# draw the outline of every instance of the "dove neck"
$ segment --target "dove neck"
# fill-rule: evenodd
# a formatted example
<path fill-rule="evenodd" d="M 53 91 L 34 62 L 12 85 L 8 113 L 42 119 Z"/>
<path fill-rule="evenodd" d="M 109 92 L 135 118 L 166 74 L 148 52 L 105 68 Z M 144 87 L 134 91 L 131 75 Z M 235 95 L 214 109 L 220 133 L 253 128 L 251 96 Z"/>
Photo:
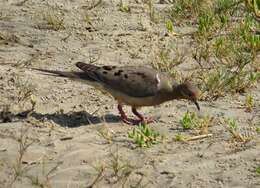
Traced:
<path fill-rule="evenodd" d="M 184 98 L 182 92 L 183 94 L 182 90 L 183 92 L 183 86 L 184 88 L 183 84 L 179 84 L 177 85 L 173 85 L 172 96 L 173 99 L 183 99 Z"/>

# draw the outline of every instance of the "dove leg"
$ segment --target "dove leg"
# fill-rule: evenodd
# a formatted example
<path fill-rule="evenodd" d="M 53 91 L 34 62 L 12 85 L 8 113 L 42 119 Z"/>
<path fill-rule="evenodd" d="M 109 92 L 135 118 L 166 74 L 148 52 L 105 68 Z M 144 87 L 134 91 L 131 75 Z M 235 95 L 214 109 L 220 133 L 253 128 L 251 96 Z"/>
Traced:
<path fill-rule="evenodd" d="M 144 115 L 142 115 L 138 112 L 137 112 L 136 108 L 132 107 L 132 111 L 134 115 L 135 115 L 139 118 L 141 122 L 144 122 L 145 118 L 142 116 Z"/>
<path fill-rule="evenodd" d="M 123 110 L 122 105 L 118 104 L 118 108 L 122 121 L 127 124 L 132 125 L 133 124 L 128 118 Z"/>
<path fill-rule="evenodd" d="M 146 118 L 141 114 L 139 113 L 135 107 L 132 107 L 132 111 L 134 115 L 135 115 L 140 119 L 138 120 L 137 120 L 136 124 L 142 123 L 141 122 L 149 124 L 147 123 L 151 123 L 155 121 L 153 118 Z"/>

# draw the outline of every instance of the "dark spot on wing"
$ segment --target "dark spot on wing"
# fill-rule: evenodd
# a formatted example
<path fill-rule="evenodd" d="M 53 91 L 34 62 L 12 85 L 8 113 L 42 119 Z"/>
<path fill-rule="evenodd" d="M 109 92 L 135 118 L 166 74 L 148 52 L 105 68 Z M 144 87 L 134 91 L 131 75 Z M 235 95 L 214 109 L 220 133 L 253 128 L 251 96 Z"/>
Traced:
<path fill-rule="evenodd" d="M 103 66 L 103 70 L 104 69 L 108 71 L 112 70 L 113 69 L 117 67 L 113 66 Z"/>
<path fill-rule="evenodd" d="M 126 75 L 125 73 L 124 78 L 127 79 L 128 77 L 127 73 Z"/>
<path fill-rule="evenodd" d="M 109 73 L 106 71 L 101 72 L 104 74 L 105 74 Z"/>
<path fill-rule="evenodd" d="M 135 74 L 142 77 L 143 78 L 147 77 L 146 76 L 144 73 L 140 72 L 136 72 Z"/>
<path fill-rule="evenodd" d="M 115 75 L 113 76 L 120 76 L 123 71 L 124 70 L 119 70 L 113 74 Z"/>

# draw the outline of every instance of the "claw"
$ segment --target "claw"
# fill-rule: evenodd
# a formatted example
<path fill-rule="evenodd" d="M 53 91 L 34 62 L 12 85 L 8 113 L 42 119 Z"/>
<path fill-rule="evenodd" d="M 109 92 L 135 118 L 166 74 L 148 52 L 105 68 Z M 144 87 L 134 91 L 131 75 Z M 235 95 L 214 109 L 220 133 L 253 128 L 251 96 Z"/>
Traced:
<path fill-rule="evenodd" d="M 136 108 L 132 107 L 132 112 L 140 119 L 130 119 L 128 118 L 123 110 L 122 105 L 120 105 L 119 103 L 118 108 L 121 118 L 121 120 L 125 123 L 129 125 L 138 125 L 142 123 L 143 124 L 147 124 L 156 122 L 157 119 L 149 117 L 150 118 L 146 118 L 144 117 L 139 113 L 137 112 Z"/>
<path fill-rule="evenodd" d="M 132 111 L 134 115 L 135 115 L 140 119 L 136 121 L 138 121 L 138 124 L 142 123 L 147 124 L 152 123 L 156 121 L 157 120 L 151 117 L 147 118 L 143 116 L 143 115 L 138 112 L 137 112 L 136 108 L 132 107 Z"/>
<path fill-rule="evenodd" d="M 144 120 L 139 120 L 141 119 L 137 120 L 133 120 L 133 124 L 135 125 L 144 124 L 154 123 L 156 121 L 152 118 L 144 118 Z"/>
<path fill-rule="evenodd" d="M 121 118 L 121 120 L 125 123 L 129 125 L 134 125 L 132 121 L 128 119 L 125 119 Z"/>

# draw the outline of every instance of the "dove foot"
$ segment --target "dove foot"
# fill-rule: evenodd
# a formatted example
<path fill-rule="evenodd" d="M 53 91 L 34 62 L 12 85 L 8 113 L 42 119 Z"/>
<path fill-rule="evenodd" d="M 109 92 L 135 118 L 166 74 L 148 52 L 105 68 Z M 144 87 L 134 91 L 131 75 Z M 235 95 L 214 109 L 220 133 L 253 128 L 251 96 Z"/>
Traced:
<path fill-rule="evenodd" d="M 147 124 L 151 123 L 156 122 L 156 119 L 151 117 L 147 118 L 142 115 L 138 112 L 137 112 L 136 108 L 132 107 L 132 110 L 133 114 L 137 116 L 139 118 L 137 119 L 132 119 L 128 118 L 123 110 L 122 105 L 120 105 L 119 103 L 118 108 L 121 118 L 121 120 L 125 123 L 129 125 L 136 125 L 143 124 Z"/>
<path fill-rule="evenodd" d="M 121 118 L 121 120 L 125 123 L 129 125 L 133 125 L 133 124 L 132 120 L 128 118 L 123 110 L 122 105 L 118 104 L 118 108 Z"/>
<path fill-rule="evenodd" d="M 152 123 L 156 121 L 157 120 L 151 117 L 147 118 L 143 116 L 143 115 L 138 112 L 136 108 L 132 107 L 132 111 L 134 115 L 136 115 L 139 119 L 140 120 L 136 120 L 136 124 L 138 124 L 142 123 L 147 124 Z"/>
<path fill-rule="evenodd" d="M 126 124 L 131 125 L 135 125 L 135 122 L 134 124 L 133 120 L 126 118 L 128 119 L 125 119 L 121 117 L 121 120 Z"/>
<path fill-rule="evenodd" d="M 144 120 L 139 119 L 137 120 L 132 120 L 132 125 L 147 124 L 155 122 L 156 120 L 152 118 L 144 118 Z"/>
<path fill-rule="evenodd" d="M 155 122 L 155 120 L 151 118 L 145 118 L 145 120 L 135 119 L 128 119 L 130 118 L 125 119 L 121 117 L 121 120 L 125 123 L 129 125 L 134 125 L 147 124 Z"/>

